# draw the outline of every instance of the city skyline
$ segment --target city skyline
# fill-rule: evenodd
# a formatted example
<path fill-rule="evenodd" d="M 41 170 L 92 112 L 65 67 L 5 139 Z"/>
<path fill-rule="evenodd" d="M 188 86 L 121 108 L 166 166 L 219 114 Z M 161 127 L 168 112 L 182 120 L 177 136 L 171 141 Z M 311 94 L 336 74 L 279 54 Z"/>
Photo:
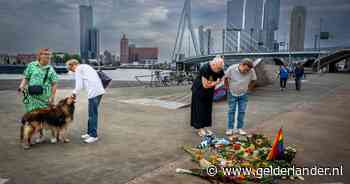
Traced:
<path fill-rule="evenodd" d="M 35 52 L 38 47 L 49 47 L 57 51 L 64 51 L 72 53 L 79 53 L 79 5 L 83 2 L 79 0 L 39 0 L 33 1 L 16 0 L 0 2 L 0 13 L 2 18 L 0 21 L 1 28 L 0 33 L 0 43 L 7 43 L 0 46 L 0 53 L 30 53 Z M 130 41 L 138 45 L 148 47 L 160 47 L 160 60 L 169 60 L 176 37 L 176 30 L 180 12 L 183 6 L 183 1 L 134 0 L 105 0 L 107 1 L 93 1 L 95 26 L 99 28 L 101 33 L 101 51 L 108 50 L 115 54 L 119 55 L 120 50 L 119 44 L 122 33 L 127 33 L 131 39 Z M 350 25 L 347 25 L 347 17 L 349 16 L 350 4 L 350 0 L 309 0 L 305 1 L 297 0 L 282 0 L 281 5 L 279 24 L 279 29 L 277 35 L 278 41 L 288 41 L 289 29 L 289 12 L 293 6 L 300 5 L 305 6 L 308 10 L 307 24 L 305 38 L 305 48 L 312 48 L 314 36 L 319 29 L 319 18 L 323 19 L 324 31 L 329 31 L 333 36 L 332 40 L 326 41 L 321 41 L 323 46 L 350 46 Z M 200 25 L 208 26 L 215 25 L 225 27 L 226 18 L 226 1 L 210 0 L 193 0 L 192 5 L 192 15 L 194 27 L 197 29 Z"/>

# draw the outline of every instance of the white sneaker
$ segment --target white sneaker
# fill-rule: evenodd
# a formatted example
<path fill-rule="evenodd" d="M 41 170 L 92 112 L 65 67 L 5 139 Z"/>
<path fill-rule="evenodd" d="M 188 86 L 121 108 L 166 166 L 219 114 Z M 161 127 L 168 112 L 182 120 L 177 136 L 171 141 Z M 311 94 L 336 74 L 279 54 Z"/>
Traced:
<path fill-rule="evenodd" d="M 51 138 L 50 141 L 52 144 L 56 144 L 57 143 L 57 139 L 55 138 Z"/>
<path fill-rule="evenodd" d="M 82 139 L 86 139 L 90 137 L 90 135 L 89 134 L 85 134 L 81 136 Z"/>
<path fill-rule="evenodd" d="M 42 143 L 45 141 L 44 137 L 37 137 L 39 138 L 35 139 L 35 143 L 37 144 Z"/>
<path fill-rule="evenodd" d="M 213 135 L 213 133 L 210 129 L 206 129 L 206 135 Z"/>
<path fill-rule="evenodd" d="M 239 129 L 238 132 L 240 135 L 246 135 L 247 133 L 241 129 Z"/>
<path fill-rule="evenodd" d="M 92 143 L 98 141 L 98 137 L 90 137 L 86 139 L 83 141 L 86 143 Z"/>
<path fill-rule="evenodd" d="M 206 135 L 206 131 L 202 128 L 197 130 L 197 134 L 201 137 L 204 137 Z"/>
<path fill-rule="evenodd" d="M 228 135 L 228 136 L 233 134 L 233 129 L 227 129 L 226 131 L 226 135 Z"/>

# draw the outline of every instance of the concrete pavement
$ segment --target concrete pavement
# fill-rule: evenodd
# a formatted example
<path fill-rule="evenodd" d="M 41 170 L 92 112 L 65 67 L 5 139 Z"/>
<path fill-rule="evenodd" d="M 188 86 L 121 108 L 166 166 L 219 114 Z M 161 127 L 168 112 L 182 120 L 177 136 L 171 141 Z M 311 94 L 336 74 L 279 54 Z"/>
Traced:
<path fill-rule="evenodd" d="M 31 150 L 23 150 L 19 143 L 19 125 L 18 121 L 23 113 L 23 109 L 20 98 L 15 91 L 0 91 L 0 144 L 1 148 L 0 157 L 0 178 L 9 179 L 5 184 L 18 183 L 56 183 L 60 184 L 95 183 L 206 183 L 202 180 L 191 176 L 174 174 L 177 167 L 188 168 L 195 166 L 181 148 L 185 144 L 198 144 L 200 140 L 189 126 L 190 114 L 189 108 L 173 110 L 152 106 L 148 106 L 120 103 L 120 100 L 159 96 L 176 95 L 181 96 L 189 93 L 189 86 L 165 88 L 141 88 L 143 87 L 110 89 L 103 98 L 100 115 L 99 131 L 100 141 L 95 144 L 88 145 L 81 142 L 80 135 L 86 130 L 87 112 L 87 102 L 85 95 L 79 96 L 75 120 L 69 130 L 71 143 L 65 144 L 55 144 L 45 143 L 33 146 Z M 263 132 L 272 137 L 280 126 L 283 126 L 286 144 L 296 144 L 298 151 L 296 160 L 297 166 L 311 166 L 318 164 L 329 166 L 336 166 L 343 164 L 346 175 L 350 162 L 349 156 L 350 150 L 350 143 L 347 136 L 350 131 L 349 121 L 350 117 L 350 75 L 344 74 L 326 74 L 320 77 L 312 76 L 304 83 L 301 93 L 291 89 L 281 93 L 276 85 L 260 88 L 250 96 L 246 121 L 246 125 L 249 130 Z M 219 135 L 223 135 L 226 124 L 226 116 L 227 106 L 225 102 L 221 102 L 214 105 L 214 130 Z M 344 184 L 350 181 L 349 174 L 341 177 L 305 177 L 306 181 L 300 183 L 344 182 Z M 69 95 L 70 90 L 59 90 L 59 98 Z"/>

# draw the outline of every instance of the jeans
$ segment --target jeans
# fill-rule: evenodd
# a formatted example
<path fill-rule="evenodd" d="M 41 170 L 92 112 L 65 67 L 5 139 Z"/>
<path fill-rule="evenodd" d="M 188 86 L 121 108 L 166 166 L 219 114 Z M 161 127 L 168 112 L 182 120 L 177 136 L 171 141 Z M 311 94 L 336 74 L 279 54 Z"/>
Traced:
<path fill-rule="evenodd" d="M 244 118 L 248 99 L 247 94 L 245 94 L 241 96 L 235 96 L 230 93 L 232 92 L 229 92 L 228 95 L 228 105 L 229 109 L 227 115 L 227 123 L 228 129 L 233 129 L 234 127 L 235 117 L 236 109 L 238 108 L 237 127 L 237 129 L 243 128 L 244 124 Z"/>
<path fill-rule="evenodd" d="M 89 115 L 88 122 L 88 129 L 87 133 L 92 137 L 97 137 L 97 129 L 98 113 L 98 109 L 102 96 L 103 95 L 98 95 L 100 96 L 97 96 L 88 100 L 88 117 Z"/>

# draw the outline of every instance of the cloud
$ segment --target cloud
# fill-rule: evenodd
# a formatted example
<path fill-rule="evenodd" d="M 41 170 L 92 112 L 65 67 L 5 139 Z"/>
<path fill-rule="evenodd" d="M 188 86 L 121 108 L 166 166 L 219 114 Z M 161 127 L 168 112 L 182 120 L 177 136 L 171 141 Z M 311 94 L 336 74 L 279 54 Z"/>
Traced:
<path fill-rule="evenodd" d="M 175 41 L 178 23 L 183 6 L 185 0 L 8 0 L 0 1 L 0 43 L 7 43 L 0 45 L 0 53 L 13 52 L 24 52 L 28 53 L 33 52 L 40 47 L 50 47 L 55 50 L 73 52 L 79 52 L 79 12 L 78 8 L 79 4 L 86 4 L 91 3 L 94 7 L 94 18 L 95 26 L 100 29 L 101 35 L 102 51 L 106 49 L 110 50 L 113 54 L 119 54 L 119 42 L 123 33 L 126 33 L 131 42 L 139 46 L 149 47 L 154 46 L 159 47 L 162 60 L 169 59 Z M 320 17 L 324 17 L 325 28 L 334 33 L 335 39 L 324 43 L 332 45 L 342 44 L 349 44 L 350 36 L 350 26 L 348 23 L 350 4 L 349 0 L 281 0 L 281 6 L 280 29 L 278 32 L 278 38 L 282 40 L 288 35 L 288 26 L 289 12 L 292 7 L 296 5 L 304 5 L 307 9 L 307 37 L 306 42 L 307 46 L 312 46 L 313 40 L 313 36 L 317 31 Z M 209 26 L 219 30 L 224 27 L 226 16 L 226 0 L 192 0 L 192 18 L 194 29 L 200 25 Z M 218 41 L 218 47 L 220 47 L 221 36 L 218 30 L 214 35 Z"/>

